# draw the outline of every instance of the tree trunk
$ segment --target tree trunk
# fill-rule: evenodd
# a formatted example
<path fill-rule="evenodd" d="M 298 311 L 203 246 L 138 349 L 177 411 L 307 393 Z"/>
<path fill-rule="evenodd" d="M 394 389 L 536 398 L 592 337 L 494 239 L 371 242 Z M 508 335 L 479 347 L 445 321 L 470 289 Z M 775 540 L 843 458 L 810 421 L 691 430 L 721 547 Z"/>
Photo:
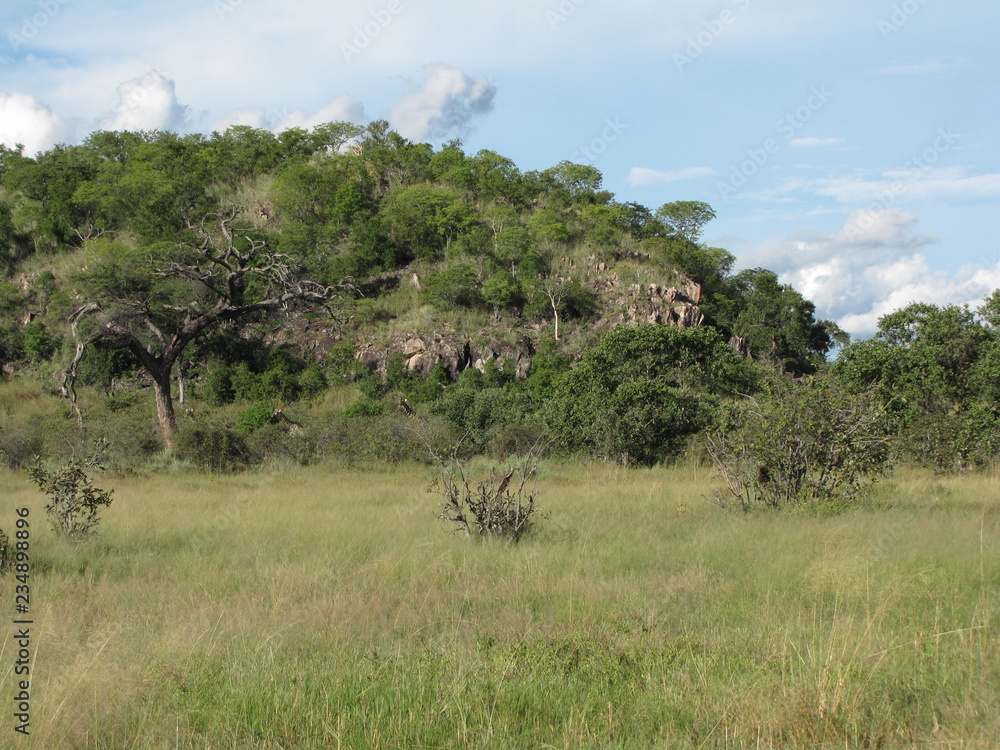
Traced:
<path fill-rule="evenodd" d="M 166 374 L 158 375 L 151 373 L 152 377 L 155 396 L 158 420 L 166 447 L 173 448 L 174 444 L 174 434 L 176 427 L 176 423 L 171 393 L 171 384 L 170 369 L 167 367 Z"/>

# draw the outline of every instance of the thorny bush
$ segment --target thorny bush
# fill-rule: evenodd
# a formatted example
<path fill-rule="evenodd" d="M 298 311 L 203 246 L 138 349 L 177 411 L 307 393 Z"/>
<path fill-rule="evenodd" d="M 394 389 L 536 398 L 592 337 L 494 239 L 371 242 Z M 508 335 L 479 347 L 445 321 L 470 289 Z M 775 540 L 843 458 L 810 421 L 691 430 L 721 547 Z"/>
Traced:
<path fill-rule="evenodd" d="M 720 425 L 710 431 L 707 437 L 708 452 L 726 485 L 725 491 L 716 492 L 715 501 L 728 509 L 736 502 L 741 510 L 747 511 L 761 506 L 778 509 L 817 503 L 853 501 L 862 489 L 887 471 L 891 464 L 891 436 L 885 412 L 868 396 L 848 393 L 830 381 L 817 381 L 801 384 L 777 376 L 767 393 L 757 398 L 746 398 L 731 407 Z"/>
<path fill-rule="evenodd" d="M 445 498 L 440 508 L 439 518 L 454 525 L 456 531 L 463 532 L 470 538 L 475 537 L 482 540 L 497 539 L 517 543 L 532 529 L 537 512 L 537 492 L 535 481 L 538 465 L 538 445 L 535 449 L 504 467 L 492 469 L 484 480 L 475 481 L 468 476 L 467 468 L 457 456 L 457 448 L 447 460 L 439 460 L 442 469 L 428 490 Z"/>

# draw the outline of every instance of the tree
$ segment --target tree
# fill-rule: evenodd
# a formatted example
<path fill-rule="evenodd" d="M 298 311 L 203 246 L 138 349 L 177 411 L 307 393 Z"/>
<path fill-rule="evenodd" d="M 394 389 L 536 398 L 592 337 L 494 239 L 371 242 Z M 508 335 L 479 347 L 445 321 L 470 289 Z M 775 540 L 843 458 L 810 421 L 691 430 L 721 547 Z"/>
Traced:
<path fill-rule="evenodd" d="M 737 502 L 741 510 L 748 511 L 761 506 L 780 509 L 816 502 L 835 502 L 855 499 L 862 489 L 891 468 L 890 431 L 884 408 L 867 393 L 851 393 L 835 381 L 826 378 L 800 385 L 779 373 L 774 373 L 766 393 L 757 398 L 747 398 L 731 405 L 724 416 L 708 431 L 708 451 L 726 484 L 726 492 L 716 493 L 717 502 L 725 508 Z"/>
<path fill-rule="evenodd" d="M 191 342 L 223 323 L 238 322 L 257 312 L 277 309 L 297 299 L 322 305 L 340 296 L 349 285 L 325 286 L 301 277 L 290 257 L 272 252 L 265 241 L 252 236 L 239 221 L 239 211 L 234 209 L 225 214 L 208 214 L 198 225 L 190 226 L 191 240 L 173 248 L 158 247 L 148 252 L 109 243 L 95 269 L 81 277 L 90 300 L 74 309 L 69 318 L 77 341 L 75 354 L 63 377 L 62 394 L 75 400 L 73 388 L 77 369 L 89 347 L 106 350 L 126 350 L 152 380 L 159 423 L 165 443 L 172 447 L 176 427 L 171 390 L 172 371 Z"/>
<path fill-rule="evenodd" d="M 381 214 L 390 237 L 412 257 L 437 259 L 448 246 L 460 233 L 473 227 L 479 221 L 473 209 L 451 190 L 424 184 L 394 189 L 382 203 Z"/>
<path fill-rule="evenodd" d="M 939 470 L 962 468 L 969 464 L 985 464 L 1000 450 L 1000 331 L 995 324 L 998 296 L 997 291 L 976 313 L 965 306 L 938 307 L 919 302 L 880 318 L 878 332 L 870 339 L 852 343 L 841 351 L 833 370 L 854 391 L 872 389 L 895 420 L 899 433 L 898 448 L 918 461 Z"/>
<path fill-rule="evenodd" d="M 699 243 L 704 226 L 716 216 L 715 212 L 709 204 L 699 201 L 678 201 L 665 204 L 656 211 L 656 218 L 665 226 L 667 230 L 684 238 L 694 243 Z"/>
<path fill-rule="evenodd" d="M 730 319 L 723 313 L 721 322 L 731 328 L 733 333 L 744 339 L 751 353 L 756 357 L 781 364 L 786 370 L 798 374 L 814 372 L 825 360 L 826 355 L 838 341 L 845 342 L 846 336 L 834 322 L 814 319 L 815 305 L 789 285 L 780 284 L 774 272 L 759 268 L 741 271 L 729 281 L 730 295 L 734 298 L 737 310 Z"/>
<path fill-rule="evenodd" d="M 581 450 L 625 463 L 654 464 L 677 452 L 691 435 L 706 427 L 713 419 L 722 399 L 754 392 L 758 386 L 759 374 L 755 364 L 735 352 L 717 330 L 706 328 L 681 328 L 644 324 L 633 328 L 621 327 L 608 332 L 597 346 L 587 351 L 578 366 L 561 378 L 541 411 L 547 424 L 559 437 L 559 444 L 569 451 Z"/>

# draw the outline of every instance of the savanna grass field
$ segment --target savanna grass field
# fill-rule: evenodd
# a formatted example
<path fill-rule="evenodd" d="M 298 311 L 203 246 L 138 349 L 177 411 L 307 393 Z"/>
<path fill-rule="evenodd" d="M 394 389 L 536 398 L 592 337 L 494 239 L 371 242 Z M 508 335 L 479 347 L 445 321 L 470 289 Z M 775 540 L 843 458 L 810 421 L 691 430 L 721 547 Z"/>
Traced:
<path fill-rule="evenodd" d="M 98 476 L 95 483 L 116 493 L 94 539 L 76 545 L 56 538 L 46 522 L 44 496 L 20 473 L 0 473 L 1 526 L 11 532 L 18 508 L 29 508 L 31 525 L 30 736 L 16 733 L 12 707 L 19 650 L 11 614 L 0 651 L 7 707 L 0 742 L 4 748 L 259 748 L 995 748 L 1000 746 L 1000 646 L 995 619 L 1000 579 L 1000 480 L 996 473 L 948 477 L 903 469 L 876 487 L 865 507 L 838 513 L 728 514 L 706 500 L 718 482 L 709 468 L 626 469 L 597 463 L 542 463 L 537 490 L 544 517 L 519 545 L 470 542 L 435 518 L 439 498 L 426 492 L 434 471 L 422 466 L 355 468 L 324 466 L 237 475 Z M 16 582 L 9 574 L 1 584 L 12 614 Z"/>

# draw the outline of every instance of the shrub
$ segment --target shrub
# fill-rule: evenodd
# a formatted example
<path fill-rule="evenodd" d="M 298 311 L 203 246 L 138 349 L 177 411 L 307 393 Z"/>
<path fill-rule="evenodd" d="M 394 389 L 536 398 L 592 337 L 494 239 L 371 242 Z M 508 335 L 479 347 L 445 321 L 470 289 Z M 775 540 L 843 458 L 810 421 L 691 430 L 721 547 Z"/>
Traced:
<path fill-rule="evenodd" d="M 240 413 L 236 419 L 236 431 L 242 434 L 248 434 L 253 432 L 271 422 L 274 416 L 275 408 L 273 403 L 269 401 L 258 401 Z"/>
<path fill-rule="evenodd" d="M 729 508 L 735 501 L 744 512 L 760 506 L 781 509 L 817 502 L 840 502 L 855 499 L 864 486 L 873 482 L 891 466 L 891 436 L 885 413 L 869 396 L 851 394 L 826 380 L 805 386 L 776 379 L 769 393 L 757 399 L 748 398 L 732 407 L 719 425 L 708 432 L 707 441 L 709 454 L 726 484 L 726 490 L 715 494 L 717 503 Z"/>
<path fill-rule="evenodd" d="M 0 575 L 4 574 L 9 568 L 11 560 L 11 550 L 9 538 L 4 531 L 0 528 Z"/>
<path fill-rule="evenodd" d="M 482 540 L 497 539 L 515 543 L 521 540 L 533 526 L 533 517 L 537 511 L 535 486 L 527 487 L 537 473 L 537 456 L 531 453 L 513 466 L 493 469 L 486 479 L 473 483 L 461 461 L 453 454 L 450 459 L 442 462 L 442 468 L 429 490 L 445 498 L 438 517 L 453 525 L 468 537 Z"/>
<path fill-rule="evenodd" d="M 380 400 L 375 400 L 364 396 L 346 408 L 344 414 L 350 418 L 361 418 L 381 416 L 385 411 L 385 403 Z"/>
<path fill-rule="evenodd" d="M 8 469 L 16 470 L 21 468 L 42 452 L 44 443 L 44 439 L 38 430 L 24 427 L 16 427 L 12 429 L 6 429 L 0 430 L 0 459 Z"/>
<path fill-rule="evenodd" d="M 258 462 L 258 456 L 249 446 L 244 436 L 228 427 L 220 425 L 208 425 L 182 431 L 177 435 L 176 452 L 179 458 L 190 462 L 203 469 L 220 473 L 231 473 L 246 469 Z"/>
<path fill-rule="evenodd" d="M 112 503 L 112 491 L 106 491 L 92 486 L 92 480 L 88 475 L 89 471 L 100 468 L 100 451 L 85 460 L 71 459 L 62 468 L 52 471 L 45 470 L 39 462 L 28 470 L 29 478 L 51 499 L 46 509 L 55 532 L 60 536 L 76 541 L 80 541 L 93 533 L 98 523 L 101 510 Z"/>

